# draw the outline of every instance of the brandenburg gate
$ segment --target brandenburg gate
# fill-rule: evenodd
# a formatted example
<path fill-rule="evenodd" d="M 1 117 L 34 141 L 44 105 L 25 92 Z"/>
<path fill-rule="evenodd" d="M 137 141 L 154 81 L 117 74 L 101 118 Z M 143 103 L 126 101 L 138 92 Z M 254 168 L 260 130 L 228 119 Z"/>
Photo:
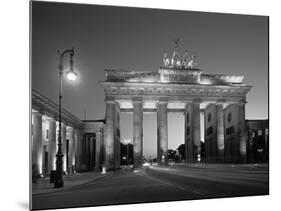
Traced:
<path fill-rule="evenodd" d="M 217 74 L 207 74 L 196 67 L 196 54 L 189 58 L 187 51 L 180 60 L 176 47 L 172 57 L 168 58 L 167 53 L 164 53 L 163 64 L 165 65 L 156 71 L 150 72 L 142 71 L 105 70 L 106 80 L 101 83 L 105 92 L 106 114 L 106 123 L 104 133 L 104 165 L 109 169 L 115 169 L 120 167 L 120 112 L 133 112 L 133 133 L 134 163 L 135 167 L 139 167 L 142 162 L 143 148 L 143 112 L 157 112 L 157 157 L 159 165 L 167 165 L 168 161 L 168 129 L 167 112 L 182 112 L 184 115 L 184 125 L 185 161 L 188 163 L 197 161 L 201 154 L 201 130 L 204 130 L 205 158 L 208 163 L 246 163 L 247 140 L 245 120 L 245 114 L 246 94 L 250 91 L 251 87 L 242 83 L 244 76 L 236 76 Z M 200 114 L 204 114 L 204 129 L 200 125 Z"/>

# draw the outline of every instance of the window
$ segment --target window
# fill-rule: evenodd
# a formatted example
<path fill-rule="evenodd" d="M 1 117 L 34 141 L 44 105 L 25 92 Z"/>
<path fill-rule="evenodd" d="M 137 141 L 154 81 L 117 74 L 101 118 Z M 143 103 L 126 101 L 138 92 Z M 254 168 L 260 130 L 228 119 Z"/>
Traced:
<path fill-rule="evenodd" d="M 211 113 L 208 113 L 208 122 L 212 121 L 211 120 Z"/>
<path fill-rule="evenodd" d="M 188 126 L 186 129 L 186 135 L 189 136 L 190 134 L 190 128 Z"/>
<path fill-rule="evenodd" d="M 252 138 L 256 137 L 255 136 L 255 132 L 252 132 Z"/>
<path fill-rule="evenodd" d="M 213 127 L 212 126 L 208 128 L 207 131 L 207 136 L 213 134 Z"/>
<path fill-rule="evenodd" d="M 189 121 L 189 113 L 187 111 L 186 116 L 186 122 L 188 125 Z"/>
<path fill-rule="evenodd" d="M 230 122 L 231 122 L 232 118 L 232 113 L 228 113 L 227 117 L 227 121 Z"/>
<path fill-rule="evenodd" d="M 233 126 L 226 128 L 226 135 L 229 135 L 235 133 L 235 127 Z"/>

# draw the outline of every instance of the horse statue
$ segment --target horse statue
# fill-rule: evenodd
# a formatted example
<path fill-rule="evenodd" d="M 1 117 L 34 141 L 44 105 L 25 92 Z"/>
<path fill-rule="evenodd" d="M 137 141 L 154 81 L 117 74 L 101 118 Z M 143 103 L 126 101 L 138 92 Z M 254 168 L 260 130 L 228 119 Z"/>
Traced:
<path fill-rule="evenodd" d="M 187 69 L 192 69 L 197 65 L 196 60 L 197 55 L 195 54 L 193 55 L 192 56 L 192 57 L 190 61 L 189 60 L 187 67 L 189 68 Z"/>
<path fill-rule="evenodd" d="M 171 58 L 171 63 L 172 67 L 177 67 L 181 65 L 180 56 L 176 49 L 175 49 L 173 53 L 172 60 Z"/>
<path fill-rule="evenodd" d="M 170 58 L 169 60 L 168 55 L 166 51 L 164 51 L 163 57 L 163 61 L 164 67 L 169 67 L 170 63 Z"/>
<path fill-rule="evenodd" d="M 182 68 L 186 68 L 184 69 L 188 68 L 188 59 L 189 61 L 188 56 L 188 52 L 186 49 L 185 52 L 183 56 L 182 63 Z"/>

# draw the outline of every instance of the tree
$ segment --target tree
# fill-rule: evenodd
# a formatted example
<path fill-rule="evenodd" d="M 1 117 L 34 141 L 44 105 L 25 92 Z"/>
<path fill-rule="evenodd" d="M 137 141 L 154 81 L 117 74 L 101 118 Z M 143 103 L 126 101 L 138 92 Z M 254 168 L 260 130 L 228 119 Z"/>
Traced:
<path fill-rule="evenodd" d="M 179 152 L 181 161 L 183 159 L 184 161 L 185 157 L 185 144 L 181 144 L 177 149 Z"/>
<path fill-rule="evenodd" d="M 120 165 L 127 165 L 129 162 L 129 164 L 133 164 L 133 146 L 134 145 L 130 144 L 128 146 L 128 149 L 126 144 L 120 143 Z M 129 161 L 128 163 L 127 161 L 127 157 Z M 128 156 L 127 154 L 128 151 Z"/>
<path fill-rule="evenodd" d="M 175 156 L 176 152 L 175 150 L 169 149 L 168 152 L 168 160 L 175 160 Z"/>

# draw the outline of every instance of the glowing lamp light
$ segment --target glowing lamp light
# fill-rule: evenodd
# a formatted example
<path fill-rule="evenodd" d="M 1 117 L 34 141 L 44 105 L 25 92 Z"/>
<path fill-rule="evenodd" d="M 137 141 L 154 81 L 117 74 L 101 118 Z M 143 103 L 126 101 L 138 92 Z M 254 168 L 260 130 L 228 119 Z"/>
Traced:
<path fill-rule="evenodd" d="M 102 170 L 101 174 L 106 174 L 106 167 L 104 166 L 102 166 Z"/>
<path fill-rule="evenodd" d="M 201 155 L 199 153 L 197 156 L 197 159 L 200 163 L 201 159 Z"/>
<path fill-rule="evenodd" d="M 75 81 L 77 77 L 77 73 L 73 71 L 68 71 L 67 73 L 67 77 L 69 81 Z"/>

